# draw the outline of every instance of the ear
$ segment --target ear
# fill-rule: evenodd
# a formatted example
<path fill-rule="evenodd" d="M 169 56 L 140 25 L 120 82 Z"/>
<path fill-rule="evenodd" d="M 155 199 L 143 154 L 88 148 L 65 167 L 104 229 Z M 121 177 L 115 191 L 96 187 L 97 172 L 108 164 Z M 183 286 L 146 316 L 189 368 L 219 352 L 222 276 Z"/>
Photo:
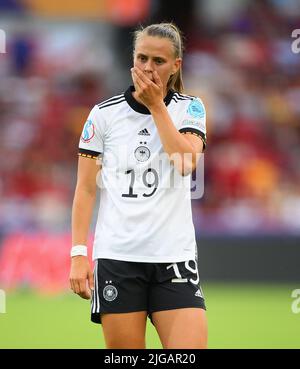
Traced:
<path fill-rule="evenodd" d="M 174 64 L 172 74 L 173 75 L 181 68 L 182 64 L 182 59 L 180 58 L 176 58 Z"/>

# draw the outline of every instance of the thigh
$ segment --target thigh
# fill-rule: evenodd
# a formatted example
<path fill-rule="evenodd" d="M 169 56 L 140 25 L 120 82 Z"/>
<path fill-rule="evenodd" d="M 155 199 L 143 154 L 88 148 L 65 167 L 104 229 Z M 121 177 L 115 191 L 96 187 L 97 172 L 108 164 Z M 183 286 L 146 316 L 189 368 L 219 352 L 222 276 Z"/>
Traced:
<path fill-rule="evenodd" d="M 199 308 L 206 309 L 204 297 L 200 283 L 197 263 L 193 260 L 180 262 L 169 264 L 163 263 L 159 264 L 155 264 L 155 272 L 153 280 L 149 290 L 149 311 L 150 319 L 153 312 L 184 308 Z"/>
<path fill-rule="evenodd" d="M 207 322 L 205 310 L 200 308 L 180 308 L 182 309 L 166 310 L 152 313 L 152 321 L 155 326 L 164 349 L 203 349 L 207 348 Z"/>
<path fill-rule="evenodd" d="M 147 311 L 142 311 L 138 312 L 117 314 L 101 314 L 101 319 L 105 341 L 107 349 L 145 349 L 145 335 L 147 315 Z"/>
<path fill-rule="evenodd" d="M 140 263 L 129 262 L 106 259 L 97 259 L 95 263 L 94 278 L 94 290 L 92 295 L 91 314 L 91 320 L 96 323 L 101 323 L 101 318 L 102 314 L 119 314 L 146 311 L 148 307 L 147 288 L 147 277 L 144 266 Z"/>
<path fill-rule="evenodd" d="M 155 264 L 155 280 L 150 289 L 149 308 L 149 314 L 151 319 L 157 330 L 164 348 L 202 348 L 206 347 L 207 339 L 207 326 L 205 310 L 206 310 L 204 296 L 200 284 L 198 269 L 197 264 L 195 260 L 188 261 L 169 264 Z"/>

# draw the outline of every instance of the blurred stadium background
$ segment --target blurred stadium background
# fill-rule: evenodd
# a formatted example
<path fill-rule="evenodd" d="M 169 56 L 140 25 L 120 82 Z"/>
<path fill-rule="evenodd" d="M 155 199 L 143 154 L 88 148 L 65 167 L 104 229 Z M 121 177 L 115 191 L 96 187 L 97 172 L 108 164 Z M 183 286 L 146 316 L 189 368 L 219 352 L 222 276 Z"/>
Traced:
<path fill-rule="evenodd" d="M 6 314 L 0 313 L 0 348 L 67 348 L 104 347 L 101 328 L 89 322 L 89 303 L 70 293 L 68 285 L 71 205 L 76 181 L 77 149 L 80 132 L 91 107 L 101 100 L 124 91 L 130 82 L 132 32 L 139 23 L 147 24 L 158 21 L 175 21 L 185 34 L 184 79 L 187 93 L 201 96 L 207 107 L 208 148 L 205 157 L 205 190 L 203 199 L 193 201 L 193 212 L 199 247 L 200 276 L 207 301 L 209 325 L 209 348 L 300 348 L 300 314 L 292 311 L 292 292 L 300 286 L 300 54 L 292 52 L 292 31 L 300 28 L 300 0 L 187 0 L 183 1 L 135 0 L 88 0 L 82 1 L 0 0 L 0 28 L 6 35 L 5 53 L 0 53 L 0 287 L 6 294 Z M 149 322 L 147 337 L 149 348 L 160 348 L 159 339 Z"/>

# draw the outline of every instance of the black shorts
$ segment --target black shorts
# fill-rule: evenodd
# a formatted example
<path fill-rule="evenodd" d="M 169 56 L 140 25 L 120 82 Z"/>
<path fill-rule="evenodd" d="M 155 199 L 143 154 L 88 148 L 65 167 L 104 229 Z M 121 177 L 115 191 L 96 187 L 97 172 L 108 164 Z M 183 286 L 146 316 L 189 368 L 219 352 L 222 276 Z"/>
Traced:
<path fill-rule="evenodd" d="M 141 311 L 147 311 L 151 320 L 151 314 L 158 311 L 192 307 L 201 308 L 206 310 L 204 298 L 199 281 L 199 276 L 197 264 L 194 260 L 184 262 L 170 263 L 147 263 L 120 261 L 108 259 L 98 259 L 95 261 L 94 278 L 94 291 L 92 296 L 91 311 L 91 320 L 95 323 L 101 323 L 101 314 L 108 313 L 125 313 Z"/>

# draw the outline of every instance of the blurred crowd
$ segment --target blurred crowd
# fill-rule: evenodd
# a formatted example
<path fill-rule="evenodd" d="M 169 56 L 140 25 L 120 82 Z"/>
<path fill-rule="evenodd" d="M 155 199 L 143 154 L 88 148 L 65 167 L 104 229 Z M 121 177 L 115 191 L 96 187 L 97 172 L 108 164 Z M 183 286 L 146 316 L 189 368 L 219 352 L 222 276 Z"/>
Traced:
<path fill-rule="evenodd" d="M 300 234 L 300 53 L 294 54 L 291 48 L 292 41 L 291 34 L 294 29 L 300 28 L 300 2 L 295 0 L 287 1 L 222 2 L 224 9 L 217 13 L 211 6 L 208 10 L 202 6 L 199 10 L 199 27 L 194 27 L 189 35 L 189 48 L 185 59 L 186 75 L 186 83 L 191 91 L 203 97 L 207 107 L 208 125 L 208 146 L 205 158 L 205 193 L 202 201 L 195 204 L 195 220 L 199 228 L 212 233 L 221 231 L 245 234 L 250 233 L 272 233 L 285 232 L 293 234 Z"/>
<path fill-rule="evenodd" d="M 195 1 L 193 17 L 185 29 L 186 45 L 184 60 L 184 78 L 187 93 L 200 96 L 206 105 L 207 113 L 208 146 L 205 155 L 205 187 L 203 199 L 193 201 L 194 222 L 198 233 L 272 233 L 283 232 L 300 235 L 300 55 L 291 51 L 292 30 L 300 27 L 300 4 L 298 0 L 248 1 Z M 76 177 L 77 149 L 81 129 L 91 108 L 103 99 L 124 91 L 130 74 L 120 75 L 123 70 L 114 51 L 115 34 L 113 26 L 107 23 L 100 25 L 95 22 L 81 24 L 74 22 L 33 21 L 19 22 L 17 17 L 13 17 L 5 23 L 11 31 L 7 35 L 7 53 L 0 55 L 0 125 L 1 129 L 0 162 L 0 234 L 4 235 L 15 231 L 30 230 L 64 231 L 69 229 L 71 206 Z"/>

